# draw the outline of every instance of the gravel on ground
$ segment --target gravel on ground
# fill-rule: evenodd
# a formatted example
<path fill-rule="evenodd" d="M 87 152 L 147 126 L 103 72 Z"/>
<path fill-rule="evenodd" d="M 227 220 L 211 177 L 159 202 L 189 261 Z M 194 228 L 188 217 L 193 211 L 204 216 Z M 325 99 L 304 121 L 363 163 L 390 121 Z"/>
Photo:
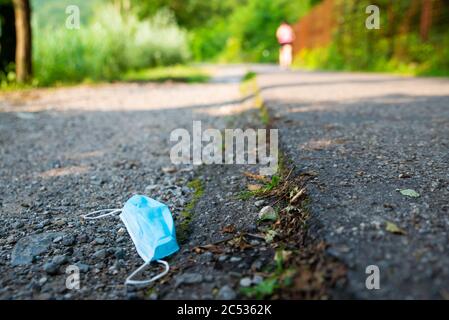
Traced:
<path fill-rule="evenodd" d="M 0 227 L 0 299 L 77 299 L 190 298 L 205 297 L 234 298 L 237 290 L 227 279 L 229 273 L 225 270 L 226 279 L 201 269 L 194 273 L 188 270 L 189 263 L 200 263 L 205 266 L 214 259 L 207 253 L 201 255 L 191 253 L 191 249 L 198 244 L 207 244 L 214 240 L 223 224 L 234 219 L 238 212 L 224 216 L 220 211 L 204 211 L 194 217 L 187 239 L 182 243 L 180 252 L 171 258 L 172 271 L 169 276 L 151 288 L 124 287 L 124 281 L 127 275 L 142 263 L 124 226 L 118 217 L 92 221 L 82 221 L 80 216 L 94 210 L 119 207 L 134 194 L 145 194 L 168 205 L 175 218 L 177 226 L 183 221 L 182 213 L 194 197 L 195 190 L 188 182 L 197 179 L 199 168 L 189 165 L 175 166 L 170 163 L 170 132 L 178 127 L 192 131 L 192 120 L 201 120 L 204 127 L 223 128 L 241 102 L 240 81 L 245 72 L 244 66 L 218 67 L 211 82 L 204 84 L 181 84 L 121 83 L 98 85 L 85 85 L 54 89 L 43 89 L 3 94 L 0 98 L 0 209 L 3 222 Z M 67 269 L 68 265 L 76 265 L 81 272 L 81 285 L 79 291 L 66 289 Z M 192 290 L 185 286 L 204 283 L 206 289 Z M 216 206 L 225 206 L 223 198 L 217 200 Z M 237 263 L 238 256 L 228 258 L 233 265 Z M 204 183 L 209 178 L 204 174 L 199 179 Z M 188 262 L 194 256 L 203 262 Z"/>

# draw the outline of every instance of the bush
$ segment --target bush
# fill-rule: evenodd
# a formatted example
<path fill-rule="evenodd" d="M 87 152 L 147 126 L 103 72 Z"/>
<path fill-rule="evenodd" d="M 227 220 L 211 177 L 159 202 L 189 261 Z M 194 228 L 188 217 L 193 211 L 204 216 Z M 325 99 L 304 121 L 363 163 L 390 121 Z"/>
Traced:
<path fill-rule="evenodd" d="M 415 22 L 409 22 L 409 27 L 404 29 L 404 14 L 410 11 L 410 4 L 403 2 L 388 2 L 383 0 L 378 3 L 384 11 L 389 10 L 394 13 L 394 18 L 389 21 L 388 15 L 382 15 L 381 23 L 383 27 L 379 30 L 367 30 L 362 22 L 366 17 L 365 10 L 360 10 L 372 2 L 366 0 L 340 2 L 346 6 L 337 7 L 337 14 L 344 15 L 344 19 L 340 19 L 330 44 L 322 48 L 304 49 L 295 56 L 295 66 L 311 68 L 354 71 L 359 70 L 382 72 L 391 72 L 412 75 L 427 75 L 444 76 L 449 74 L 449 32 L 442 27 L 448 22 L 435 20 L 426 42 L 422 40 L 419 31 L 419 12 L 416 13 Z"/>
<path fill-rule="evenodd" d="M 229 31 L 227 30 L 227 26 L 224 20 L 219 20 L 210 26 L 204 27 L 199 28 L 190 33 L 190 48 L 193 56 L 195 60 L 199 61 L 210 60 L 216 58 L 224 49 L 228 40 L 229 36 Z"/>
<path fill-rule="evenodd" d="M 220 19 L 215 18 L 212 24 L 196 29 L 192 31 L 192 49 L 195 59 L 200 60 L 217 60 L 227 62 L 238 62 L 242 61 L 259 62 L 273 62 L 277 60 L 279 47 L 275 36 L 276 30 L 283 20 L 293 23 L 297 22 L 300 17 L 308 12 L 312 6 L 318 0 L 248 0 L 235 6 L 231 14 Z"/>
<path fill-rule="evenodd" d="M 187 34 L 177 26 L 171 14 L 167 11 L 162 11 L 150 20 L 140 21 L 133 15 L 123 17 L 111 6 L 106 6 L 99 10 L 91 23 L 78 29 L 70 30 L 64 27 L 54 29 L 34 27 L 34 73 L 40 85 L 47 85 L 59 82 L 77 82 L 89 79 L 96 81 L 118 79 L 125 70 L 173 64 L 182 62 L 189 58 Z"/>

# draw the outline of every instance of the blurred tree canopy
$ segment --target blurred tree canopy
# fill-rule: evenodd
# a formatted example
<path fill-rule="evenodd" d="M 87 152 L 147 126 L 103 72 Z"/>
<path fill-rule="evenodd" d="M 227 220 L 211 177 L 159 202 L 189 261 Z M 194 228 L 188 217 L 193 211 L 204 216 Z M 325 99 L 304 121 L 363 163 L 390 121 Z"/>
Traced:
<path fill-rule="evenodd" d="M 239 6 L 245 5 L 248 1 L 246 0 L 166 0 L 151 0 L 147 1 L 137 0 L 133 0 L 132 5 L 137 10 L 140 17 L 146 17 L 154 15 L 155 13 L 163 8 L 167 8 L 173 12 L 179 25 L 189 29 L 196 28 L 228 16 Z"/>
<path fill-rule="evenodd" d="M 133 9 L 137 11 L 139 16 L 143 18 L 153 15 L 162 8 L 166 8 L 173 12 L 178 24 L 190 31 L 191 39 L 190 43 L 194 58 L 198 60 L 217 59 L 229 61 L 276 61 L 278 47 L 275 36 L 275 32 L 280 23 L 285 20 L 291 23 L 295 22 L 320 0 L 189 0 L 153 0 L 149 1 L 135 0 L 132 3 Z"/>
<path fill-rule="evenodd" d="M 243 62 L 273 62 L 277 60 L 279 47 L 275 35 L 276 29 L 283 20 L 295 25 L 300 43 L 305 44 L 303 37 L 314 38 L 313 28 L 318 30 L 317 34 L 322 35 L 324 15 L 315 16 L 311 13 L 331 2 L 336 6 L 329 6 L 327 16 L 335 16 L 333 27 L 323 26 L 330 32 L 325 44 L 319 47 L 305 46 L 297 56 L 298 65 L 315 68 L 404 72 L 418 74 L 447 75 L 449 70 L 449 0 L 203 0 L 13 0 L 17 3 L 31 2 L 33 18 L 33 60 L 35 64 L 36 78 L 42 83 L 53 83 L 63 78 L 78 82 L 81 78 L 102 79 L 111 79 L 129 69 L 184 62 L 191 58 L 198 61 Z M 12 0 L 0 0 L 0 69 L 11 74 L 14 50 L 6 50 L 15 47 L 15 27 Z M 66 14 L 64 9 L 70 4 L 78 5 L 81 12 L 82 29 L 75 33 L 55 26 L 65 25 Z M 381 14 L 381 30 L 367 30 L 364 23 L 367 16 L 365 9 L 370 3 L 379 6 Z M 21 41 L 22 63 L 25 80 L 30 72 L 30 41 Z M 28 39 L 32 31 L 22 22 L 21 39 Z M 298 28 L 303 22 L 311 28 Z"/>
<path fill-rule="evenodd" d="M 82 24 L 87 24 L 94 14 L 97 9 L 102 5 L 107 4 L 109 0 L 35 0 L 31 1 L 33 13 L 33 23 L 37 24 L 41 27 L 46 27 L 48 26 L 53 27 L 63 25 L 67 17 L 65 11 L 68 5 L 75 5 L 79 7 L 80 11 L 80 19 Z"/>
<path fill-rule="evenodd" d="M 183 26 L 189 29 L 196 28 L 213 23 L 219 20 L 225 19 L 235 12 L 241 9 L 251 7 L 254 9 L 255 1 L 249 0 L 156 0 L 133 0 L 132 6 L 137 9 L 140 16 L 145 17 L 153 15 L 159 10 L 164 7 L 169 9 L 174 13 L 179 25 Z M 295 22 L 305 11 L 315 4 L 322 0 L 271 0 L 271 11 L 264 12 L 266 15 L 275 14 L 282 12 L 285 19 Z M 265 1 L 261 0 L 263 6 L 267 7 Z"/>

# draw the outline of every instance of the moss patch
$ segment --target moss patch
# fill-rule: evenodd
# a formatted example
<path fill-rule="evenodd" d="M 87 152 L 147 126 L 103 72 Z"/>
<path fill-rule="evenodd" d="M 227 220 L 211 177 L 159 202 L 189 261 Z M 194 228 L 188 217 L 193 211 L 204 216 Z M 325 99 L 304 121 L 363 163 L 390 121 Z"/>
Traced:
<path fill-rule="evenodd" d="M 201 197 L 204 193 L 203 185 L 200 179 L 194 179 L 187 184 L 188 187 L 193 190 L 192 198 L 181 213 L 180 215 L 181 219 L 177 227 L 177 238 L 181 244 L 182 243 L 185 242 L 189 236 L 190 226 L 195 206 Z"/>
<path fill-rule="evenodd" d="M 270 123 L 270 117 L 268 109 L 264 103 L 259 87 L 257 83 L 257 78 L 256 80 L 257 74 L 254 72 L 249 71 L 243 78 L 243 80 L 240 86 L 240 90 L 242 95 L 246 96 L 253 95 L 253 103 L 259 110 L 260 121 L 261 121 L 263 125 L 268 126 Z"/>
<path fill-rule="evenodd" d="M 248 71 L 244 76 L 242 80 L 245 81 L 251 80 L 255 78 L 256 78 L 257 74 L 256 73 L 252 71 Z"/>

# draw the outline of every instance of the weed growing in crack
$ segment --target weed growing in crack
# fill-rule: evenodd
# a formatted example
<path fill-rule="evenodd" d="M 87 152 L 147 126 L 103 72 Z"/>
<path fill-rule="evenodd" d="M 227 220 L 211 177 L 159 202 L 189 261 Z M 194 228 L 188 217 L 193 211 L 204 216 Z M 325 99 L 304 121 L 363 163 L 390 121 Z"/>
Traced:
<path fill-rule="evenodd" d="M 306 191 L 306 182 L 314 176 L 306 173 L 296 174 L 294 168 L 290 169 L 285 157 L 281 157 L 278 174 L 270 180 L 264 182 L 264 186 L 258 190 L 251 192 L 252 197 L 267 199 L 272 202 L 272 206 L 277 213 L 277 219 L 262 221 L 259 228 L 264 234 L 265 240 L 275 251 L 271 270 L 266 270 L 267 275 L 264 281 L 254 286 L 240 289 L 243 296 L 250 298 L 319 299 L 328 298 L 331 287 L 335 286 L 337 282 L 345 280 L 346 267 L 335 259 L 330 257 L 326 254 L 327 244 L 321 241 L 313 240 L 308 237 L 308 225 L 310 217 L 310 213 L 308 209 L 310 201 Z M 259 177 L 254 175 L 250 175 L 254 180 Z"/>

